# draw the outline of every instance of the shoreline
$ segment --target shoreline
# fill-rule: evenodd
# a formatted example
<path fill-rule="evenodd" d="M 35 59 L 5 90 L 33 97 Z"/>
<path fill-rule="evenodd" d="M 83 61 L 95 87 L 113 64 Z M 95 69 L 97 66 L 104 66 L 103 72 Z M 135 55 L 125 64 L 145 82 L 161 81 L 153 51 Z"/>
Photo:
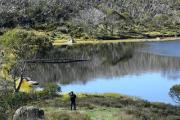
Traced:
<path fill-rule="evenodd" d="M 85 115 L 89 117 L 89 119 L 97 119 L 96 116 L 98 115 L 100 119 L 107 120 L 113 119 L 111 120 L 119 120 L 115 118 L 120 114 L 118 113 L 123 113 L 119 116 L 125 118 L 121 120 L 132 120 L 133 118 L 137 118 L 134 120 L 145 120 L 141 117 L 145 117 L 148 119 L 153 119 L 151 120 L 160 119 L 167 120 L 178 119 L 180 118 L 179 114 L 180 110 L 180 107 L 169 104 L 162 103 L 156 102 L 150 102 L 145 100 L 139 99 L 135 97 L 131 97 L 119 94 L 112 93 L 100 94 L 87 94 L 83 93 L 85 94 L 77 94 L 77 108 L 76 113 L 80 113 L 81 115 Z M 61 113 L 66 113 L 67 116 L 71 116 L 74 111 L 69 110 L 69 96 L 66 94 L 62 94 L 62 95 L 53 99 L 46 100 L 39 103 L 34 103 L 34 105 L 44 109 L 46 113 L 45 114 L 46 118 L 58 120 Z M 109 118 L 106 118 L 108 114 Z M 127 117 L 130 119 L 125 119 Z M 84 119 L 79 119 L 82 120 L 86 120 Z"/>
<path fill-rule="evenodd" d="M 71 45 L 77 45 L 82 44 L 80 45 L 93 44 L 100 44 L 115 43 L 129 43 L 144 42 L 158 42 L 169 41 L 173 41 L 180 40 L 180 37 L 167 37 L 163 38 L 161 40 L 161 38 L 145 39 L 146 38 L 138 39 L 125 39 L 109 40 L 99 40 L 95 39 L 87 40 L 78 39 L 77 38 L 76 43 L 69 43 L 65 40 L 55 40 L 53 43 L 54 46 L 58 46 Z"/>
<path fill-rule="evenodd" d="M 40 92 L 42 93 L 28 94 L 18 94 L 22 97 L 17 99 L 17 94 L 12 94 L 13 96 L 9 98 L 8 99 L 8 100 L 12 100 L 17 103 L 17 106 L 13 104 L 8 104 L 10 105 L 14 105 L 12 110 L 7 109 L 8 112 L 5 114 L 0 114 L 0 117 L 5 116 L 9 119 L 13 117 L 14 112 L 20 107 L 25 106 L 34 106 L 43 110 L 44 110 L 44 114 L 46 119 L 49 120 L 63 120 L 65 119 L 60 119 L 60 117 L 64 118 L 64 116 L 70 118 L 66 120 L 77 120 L 72 118 L 76 118 L 76 117 L 78 113 L 78 120 L 96 120 L 98 118 L 95 116 L 99 116 L 99 119 L 104 120 L 119 120 L 119 118 L 124 118 L 121 120 L 143 120 L 144 116 L 147 120 L 153 119 L 151 120 L 176 120 L 180 119 L 180 107 L 179 105 L 175 105 L 159 102 L 152 102 L 135 97 L 121 94 L 113 93 L 96 94 L 82 93 L 80 94 L 76 93 L 77 97 L 76 101 L 77 105 L 77 110 L 73 112 L 70 108 L 70 100 L 69 95 L 68 93 L 57 95 L 59 94 L 44 94 L 47 92 Z M 23 102 L 24 104 L 21 103 Z M 130 119 L 125 119 L 128 118 Z M 132 119 L 135 118 L 137 119 Z"/>

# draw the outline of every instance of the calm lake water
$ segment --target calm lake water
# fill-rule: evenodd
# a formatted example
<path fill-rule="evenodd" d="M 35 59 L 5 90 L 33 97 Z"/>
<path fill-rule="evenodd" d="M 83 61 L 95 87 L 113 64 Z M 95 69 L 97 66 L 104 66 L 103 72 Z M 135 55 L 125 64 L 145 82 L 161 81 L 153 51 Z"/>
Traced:
<path fill-rule="evenodd" d="M 74 58 L 89 59 L 89 61 L 85 62 L 62 64 L 33 64 L 28 67 L 26 75 L 31 77 L 35 80 L 42 82 L 52 82 L 60 84 L 63 92 L 68 92 L 73 91 L 77 93 L 119 93 L 132 96 L 136 96 L 143 99 L 150 101 L 157 102 L 162 102 L 166 103 L 175 104 L 175 103 L 168 94 L 171 87 L 176 84 L 180 84 L 180 41 L 174 41 L 170 42 L 159 42 L 139 43 L 133 44 L 131 43 L 127 44 L 120 43 L 122 44 L 85 45 L 75 46 L 61 48 L 57 48 L 51 51 L 45 58 Z"/>

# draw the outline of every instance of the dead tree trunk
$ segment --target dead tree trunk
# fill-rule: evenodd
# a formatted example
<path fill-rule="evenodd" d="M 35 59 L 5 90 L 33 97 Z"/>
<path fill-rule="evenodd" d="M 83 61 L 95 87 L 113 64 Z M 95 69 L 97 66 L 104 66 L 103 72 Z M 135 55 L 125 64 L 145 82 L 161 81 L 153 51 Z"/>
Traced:
<path fill-rule="evenodd" d="M 23 61 L 21 68 L 19 69 L 21 69 L 20 76 L 20 81 L 17 87 L 16 86 L 16 82 L 14 78 L 15 89 L 15 92 L 19 92 L 23 79 L 23 75 L 26 65 L 25 61 L 24 63 Z"/>

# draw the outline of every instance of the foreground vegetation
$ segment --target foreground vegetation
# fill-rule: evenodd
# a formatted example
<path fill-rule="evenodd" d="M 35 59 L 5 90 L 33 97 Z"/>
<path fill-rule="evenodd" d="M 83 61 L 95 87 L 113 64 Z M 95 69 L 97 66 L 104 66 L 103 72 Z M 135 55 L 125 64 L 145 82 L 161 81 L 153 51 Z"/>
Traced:
<path fill-rule="evenodd" d="M 130 97 L 122 95 L 112 93 L 100 94 L 78 94 L 77 105 L 78 103 L 78 109 L 75 111 L 70 111 L 69 101 L 69 97 L 68 94 L 56 95 L 50 94 L 49 95 L 47 91 L 45 94 L 33 94 L 29 95 L 25 94 L 18 94 L 14 96 L 8 98 L 6 102 L 8 104 L 1 104 L 1 110 L 0 117 L 4 120 L 8 119 L 12 119 L 13 114 L 15 110 L 19 107 L 24 105 L 35 106 L 42 108 L 45 112 L 45 118 L 48 120 L 98 120 L 96 119 L 103 120 L 139 120 L 176 120 L 180 119 L 180 107 L 176 106 L 174 106 L 162 103 L 152 103 L 134 97 Z M 2 110 L 3 106 L 2 105 L 6 105 L 9 104 L 9 109 L 3 112 Z"/>
<path fill-rule="evenodd" d="M 111 120 L 109 119 L 116 120 L 133 120 L 131 119 L 144 120 L 146 119 L 151 120 L 149 119 L 154 120 L 160 119 L 165 120 L 171 120 L 179 119 L 180 117 L 180 108 L 174 106 L 168 105 L 161 103 L 149 103 L 151 102 L 141 100 L 137 98 L 129 97 L 121 95 L 110 93 L 106 93 L 108 94 L 95 94 L 97 95 L 79 94 L 78 97 L 78 108 L 77 112 L 83 116 L 78 119 L 82 118 L 82 120 L 90 119 L 94 119 L 94 120 L 98 119 L 105 120 Z M 39 106 L 44 108 L 47 112 L 50 119 L 56 119 L 58 120 L 59 113 L 62 114 L 62 113 L 67 114 L 70 116 L 74 114 L 74 112 L 69 112 L 69 103 L 67 100 L 65 95 L 63 95 L 62 98 L 56 98 L 53 100 L 48 100 L 43 102 L 45 102 L 47 106 L 41 106 L 41 104 L 38 104 Z M 88 117 L 83 118 L 84 116 L 85 115 Z M 56 110 L 56 112 L 53 111 Z"/>
<path fill-rule="evenodd" d="M 131 97 L 119 94 L 114 93 L 94 94 L 89 94 L 81 93 L 77 94 L 77 111 L 70 111 L 70 104 L 69 95 L 66 93 L 57 93 L 57 85 L 48 83 L 43 85 L 45 91 L 37 92 L 32 92 L 28 94 L 26 93 L 14 93 L 10 90 L 5 92 L 1 90 L 0 95 L 0 120 L 11 120 L 13 115 L 18 108 L 22 106 L 33 106 L 38 107 L 44 110 L 45 114 L 45 119 L 48 120 L 106 120 L 180 120 L 180 106 L 174 106 L 169 104 L 154 102 L 153 103 L 145 100 L 140 99 L 136 97 Z M 176 101 L 180 101 L 179 96 L 179 85 L 174 85 L 171 89 L 169 93 Z"/>

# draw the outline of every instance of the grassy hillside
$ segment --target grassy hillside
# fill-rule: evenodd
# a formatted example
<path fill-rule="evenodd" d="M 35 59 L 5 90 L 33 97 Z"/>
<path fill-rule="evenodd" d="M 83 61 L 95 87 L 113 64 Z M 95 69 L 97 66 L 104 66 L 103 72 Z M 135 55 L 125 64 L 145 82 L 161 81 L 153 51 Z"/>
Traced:
<path fill-rule="evenodd" d="M 53 99 L 40 101 L 36 103 L 32 103 L 36 106 L 43 108 L 45 111 L 45 115 L 46 119 L 51 120 L 133 120 L 146 120 L 144 119 L 151 120 L 173 120 L 180 119 L 180 108 L 171 105 L 160 103 L 152 103 L 134 97 L 130 97 L 122 95 L 111 93 L 108 93 L 104 94 L 78 94 L 77 105 L 78 103 L 78 110 L 76 111 L 70 111 L 69 100 L 68 96 L 65 94 L 60 97 L 57 97 Z"/>
<path fill-rule="evenodd" d="M 83 36 L 92 36 L 100 39 L 129 38 L 150 38 L 158 36 L 179 36 L 180 32 L 179 28 L 180 26 L 180 1 L 178 0 L 127 0 L 75 0 L 13 0 L 1 0 L 0 3 L 0 34 L 3 34 L 4 28 L 13 28 L 19 26 L 26 28 L 32 28 L 38 30 L 54 31 L 58 31 L 69 34 L 76 37 Z"/>

